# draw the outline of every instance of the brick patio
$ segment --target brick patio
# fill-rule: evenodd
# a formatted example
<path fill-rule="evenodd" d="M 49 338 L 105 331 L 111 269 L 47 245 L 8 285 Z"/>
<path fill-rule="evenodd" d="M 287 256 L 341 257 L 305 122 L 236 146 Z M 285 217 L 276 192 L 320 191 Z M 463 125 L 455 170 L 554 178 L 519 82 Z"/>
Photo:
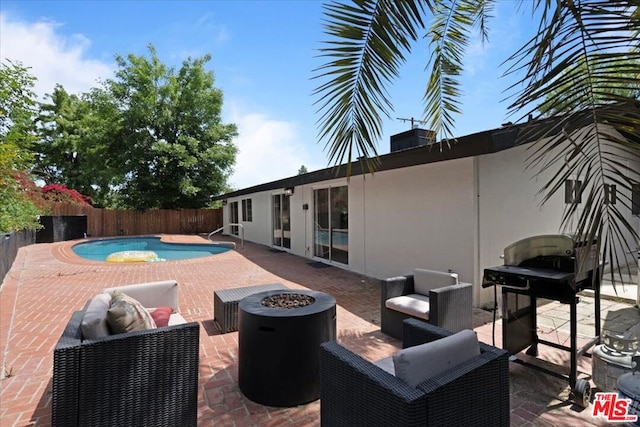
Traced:
<path fill-rule="evenodd" d="M 106 287 L 149 281 L 176 279 L 179 283 L 181 312 L 187 320 L 201 323 L 201 340 L 198 425 L 206 426 L 319 426 L 319 401 L 293 408 L 275 408 L 258 405 L 244 398 L 237 386 L 237 332 L 221 335 L 213 324 L 213 291 L 226 288 L 280 282 L 291 288 L 307 288 L 332 294 L 338 302 L 337 316 L 338 340 L 353 351 L 370 360 L 386 357 L 398 349 L 399 342 L 381 333 L 379 327 L 379 291 L 377 281 L 336 267 L 317 268 L 310 260 L 249 243 L 242 249 L 200 259 L 143 264 L 112 265 L 78 259 L 71 251 L 72 242 L 32 245 L 21 249 L 13 266 L 0 288 L 0 343 L 3 363 L 0 384 L 0 426 L 50 426 L 52 358 L 53 349 L 72 312 L 81 308 L 87 300 Z M 568 401 L 569 390 L 566 382 L 511 363 L 511 424 L 515 426 L 550 425 L 565 426 L 606 424 L 592 417 L 589 409 L 579 410 Z M 489 313 L 477 310 L 475 324 L 480 339 L 491 344 L 492 326 Z M 542 349 L 549 360 L 555 363 L 566 361 L 566 352 Z M 189 242 L 204 242 L 200 236 L 162 236 L 166 240 Z M 589 359 L 581 361 L 580 373 L 590 374 Z M 496 325 L 497 346 L 501 329 L 499 321 Z M 551 334 L 562 340 L 562 332 L 555 331 Z"/>

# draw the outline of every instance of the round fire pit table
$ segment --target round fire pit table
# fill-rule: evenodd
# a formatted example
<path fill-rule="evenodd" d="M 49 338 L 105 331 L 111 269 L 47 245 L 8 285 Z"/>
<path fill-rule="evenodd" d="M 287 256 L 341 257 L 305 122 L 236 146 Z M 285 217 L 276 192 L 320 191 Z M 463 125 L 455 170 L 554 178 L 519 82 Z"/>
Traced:
<path fill-rule="evenodd" d="M 321 292 L 306 290 L 274 290 L 257 293 L 244 298 L 239 303 L 238 321 L 239 359 L 239 386 L 244 395 L 254 402 L 269 406 L 290 407 L 310 402 L 319 399 L 319 344 L 336 338 L 336 301 L 332 296 Z"/>

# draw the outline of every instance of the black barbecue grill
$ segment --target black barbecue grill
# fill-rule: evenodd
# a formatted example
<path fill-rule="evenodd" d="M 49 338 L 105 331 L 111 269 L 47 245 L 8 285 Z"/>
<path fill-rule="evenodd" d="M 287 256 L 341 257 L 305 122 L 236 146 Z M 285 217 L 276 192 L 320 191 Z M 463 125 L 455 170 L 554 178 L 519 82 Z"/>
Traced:
<path fill-rule="evenodd" d="M 513 361 L 568 380 L 572 390 L 574 401 L 584 407 L 589 404 L 590 394 L 590 386 L 586 380 L 577 378 L 577 361 L 580 356 L 587 355 L 587 350 L 598 342 L 600 334 L 600 316 L 599 267 L 596 241 L 588 242 L 578 241 L 571 235 L 543 235 L 526 238 L 507 246 L 504 251 L 504 265 L 484 269 L 483 287 L 500 286 L 502 293 L 502 330 L 503 348 L 513 356 L 528 347 L 527 355 L 538 356 L 537 344 L 544 344 L 571 352 L 570 375 L 562 375 L 512 357 Z M 537 334 L 537 299 L 555 300 L 570 306 L 570 347 L 540 339 Z M 579 301 L 578 292 L 587 289 L 593 289 L 595 293 L 595 337 L 581 348 L 577 348 L 577 305 Z"/>

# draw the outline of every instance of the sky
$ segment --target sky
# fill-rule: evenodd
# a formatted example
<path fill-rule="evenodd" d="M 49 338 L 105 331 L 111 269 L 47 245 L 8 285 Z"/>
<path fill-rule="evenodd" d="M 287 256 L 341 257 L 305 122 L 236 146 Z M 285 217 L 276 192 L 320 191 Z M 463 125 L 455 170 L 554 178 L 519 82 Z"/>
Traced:
<path fill-rule="evenodd" d="M 149 44 L 153 44 L 162 63 L 178 68 L 184 59 L 212 54 L 206 69 L 214 73 L 216 87 L 222 90 L 224 97 L 222 120 L 238 124 L 239 135 L 234 141 L 240 151 L 229 183 L 233 189 L 240 189 L 296 175 L 303 164 L 310 172 L 330 166 L 324 141 L 318 141 L 316 97 L 312 94 L 319 81 L 312 79 L 314 70 L 323 64 L 318 55 L 323 39 L 323 2 L 314 0 L 229 0 L 199 1 L 121 0 L 71 1 L 1 0 L 0 5 L 0 59 L 22 62 L 38 80 L 34 91 L 41 97 L 52 92 L 56 84 L 61 84 L 68 92 L 79 94 L 99 85 L 99 81 L 112 77 L 116 67 L 114 55 L 147 55 Z M 503 76 L 507 66 L 500 66 L 530 35 L 535 26 L 526 12 L 516 10 L 516 0 L 499 1 L 489 26 L 490 42 L 482 44 L 478 36 L 472 39 L 465 58 L 462 105 L 463 113 L 456 117 L 455 137 L 500 127 L 508 119 L 505 89 L 512 83 Z M 389 136 L 411 129 L 409 122 L 398 119 L 422 119 L 424 107 L 422 97 L 429 77 L 425 67 L 429 57 L 427 41 L 420 40 L 400 71 L 400 76 L 388 89 L 395 109 L 383 125 L 384 135 L 377 147 L 379 154 L 389 153 Z"/>

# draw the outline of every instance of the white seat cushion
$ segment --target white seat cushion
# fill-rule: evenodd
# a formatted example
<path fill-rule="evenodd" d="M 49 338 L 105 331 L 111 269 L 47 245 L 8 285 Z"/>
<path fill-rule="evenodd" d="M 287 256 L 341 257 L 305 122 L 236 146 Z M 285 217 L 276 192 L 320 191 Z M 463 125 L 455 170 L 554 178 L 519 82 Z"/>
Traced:
<path fill-rule="evenodd" d="M 186 319 L 179 313 L 172 313 L 170 316 L 168 326 L 178 325 L 187 323 Z"/>
<path fill-rule="evenodd" d="M 393 355 L 394 368 L 396 377 L 414 387 L 425 380 L 461 364 L 466 361 L 480 355 L 478 339 L 474 331 L 466 329 L 455 334 L 428 343 L 406 348 Z"/>
<path fill-rule="evenodd" d="M 412 316 L 427 320 L 429 319 L 429 296 L 420 294 L 409 294 L 409 295 L 394 297 L 385 301 L 386 308 L 401 312 Z"/>

